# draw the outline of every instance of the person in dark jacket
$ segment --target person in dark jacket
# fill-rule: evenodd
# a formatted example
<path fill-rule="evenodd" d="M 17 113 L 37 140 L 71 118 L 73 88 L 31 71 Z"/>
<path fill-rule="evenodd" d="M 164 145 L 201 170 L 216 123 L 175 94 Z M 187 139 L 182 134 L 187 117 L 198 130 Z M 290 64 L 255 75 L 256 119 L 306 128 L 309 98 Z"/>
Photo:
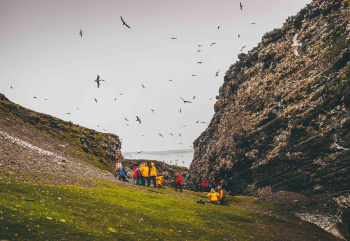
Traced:
<path fill-rule="evenodd" d="M 181 184 L 182 178 L 181 174 L 178 172 L 177 171 L 176 186 L 176 192 L 178 187 L 180 188 L 180 192 L 182 192 L 182 188 Z"/>
<path fill-rule="evenodd" d="M 123 167 L 122 170 L 119 171 L 119 172 L 120 179 L 121 177 L 124 182 L 127 181 L 125 179 L 126 175 L 126 171 Z"/>

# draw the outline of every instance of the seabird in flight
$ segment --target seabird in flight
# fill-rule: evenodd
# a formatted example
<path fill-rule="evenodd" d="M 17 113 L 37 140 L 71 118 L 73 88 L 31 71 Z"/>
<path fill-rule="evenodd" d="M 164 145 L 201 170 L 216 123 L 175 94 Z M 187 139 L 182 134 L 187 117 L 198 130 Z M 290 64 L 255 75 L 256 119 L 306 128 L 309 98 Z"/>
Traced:
<path fill-rule="evenodd" d="M 101 76 L 97 75 L 97 79 L 94 81 L 97 82 L 97 85 L 98 89 L 100 85 L 100 81 L 104 81 L 105 83 L 105 80 L 100 79 L 100 77 Z"/>
<path fill-rule="evenodd" d="M 185 103 L 191 103 L 193 102 L 185 100 L 181 97 L 180 97 L 183 101 Z"/>
<path fill-rule="evenodd" d="M 120 15 L 121 21 L 122 19 L 123 25 L 124 25 L 129 28 L 130 28 L 130 25 L 129 27 Z"/>

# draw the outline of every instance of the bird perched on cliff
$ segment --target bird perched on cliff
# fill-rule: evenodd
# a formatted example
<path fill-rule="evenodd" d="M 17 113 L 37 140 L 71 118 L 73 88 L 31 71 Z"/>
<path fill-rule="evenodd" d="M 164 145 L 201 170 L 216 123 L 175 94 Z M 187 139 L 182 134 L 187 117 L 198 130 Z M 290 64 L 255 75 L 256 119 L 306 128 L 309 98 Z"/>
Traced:
<path fill-rule="evenodd" d="M 299 56 L 298 52 L 297 50 L 298 46 L 302 46 L 302 44 L 298 42 L 297 38 L 298 36 L 298 34 L 295 34 L 293 38 L 293 44 L 291 45 L 294 51 L 295 56 Z"/>
<path fill-rule="evenodd" d="M 191 103 L 193 102 L 185 100 L 181 97 L 180 97 L 183 101 L 185 103 Z"/>
<path fill-rule="evenodd" d="M 130 25 L 129 27 L 120 15 L 121 21 L 122 19 L 123 25 L 124 25 L 129 28 L 130 28 Z"/>
<path fill-rule="evenodd" d="M 219 72 L 220 71 L 217 71 L 215 76 L 218 76 Z"/>
<path fill-rule="evenodd" d="M 94 81 L 97 82 L 97 85 L 98 89 L 100 85 L 100 81 L 102 81 L 107 82 L 104 80 L 100 79 L 100 77 L 101 76 L 97 75 L 97 79 Z"/>
<path fill-rule="evenodd" d="M 82 38 L 82 31 L 81 29 L 79 33 L 80 35 Z"/>
<path fill-rule="evenodd" d="M 140 125 L 141 123 L 141 121 L 139 117 L 137 115 L 136 117 L 137 119 L 135 120 L 139 122 Z"/>
<path fill-rule="evenodd" d="M 240 1 L 240 10 L 242 10 L 243 6 Z"/>

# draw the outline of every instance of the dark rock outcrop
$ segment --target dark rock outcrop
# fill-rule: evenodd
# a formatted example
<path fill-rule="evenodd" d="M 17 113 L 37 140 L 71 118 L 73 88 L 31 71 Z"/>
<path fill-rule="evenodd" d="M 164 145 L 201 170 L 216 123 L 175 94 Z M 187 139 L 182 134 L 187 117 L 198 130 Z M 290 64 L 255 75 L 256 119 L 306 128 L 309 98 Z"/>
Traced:
<path fill-rule="evenodd" d="M 259 196 L 267 200 L 275 195 L 274 204 L 282 204 L 286 201 L 276 201 L 279 192 L 286 192 L 282 195 L 303 197 L 303 205 L 287 205 L 291 211 L 299 214 L 299 216 L 315 223 L 339 237 L 349 237 L 346 221 L 349 215 L 349 201 L 350 177 L 350 44 L 349 1 L 333 0 L 318 0 L 310 4 L 295 16 L 289 18 L 281 29 L 277 29 L 263 36 L 261 43 L 247 54 L 239 54 L 239 60 L 227 71 L 214 108 L 215 113 L 208 127 L 194 143 L 194 158 L 189 170 L 187 188 L 197 189 L 203 178 L 214 178 L 217 182 L 224 177 L 228 182 L 230 191 L 234 194 Z M 303 45 L 298 48 L 299 56 L 295 56 L 291 47 L 294 34 Z M 342 203 L 336 200 L 347 200 Z"/>

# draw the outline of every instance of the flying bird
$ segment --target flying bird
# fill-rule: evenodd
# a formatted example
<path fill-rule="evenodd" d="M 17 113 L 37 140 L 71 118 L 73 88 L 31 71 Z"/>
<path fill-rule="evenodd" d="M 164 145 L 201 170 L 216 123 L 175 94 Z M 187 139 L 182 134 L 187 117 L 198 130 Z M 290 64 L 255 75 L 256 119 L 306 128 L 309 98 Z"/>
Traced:
<path fill-rule="evenodd" d="M 46 101 L 49 99 L 44 99 Z"/>
<path fill-rule="evenodd" d="M 163 135 L 159 133 L 159 137 L 160 136 L 164 138 L 164 136 Z"/>
<path fill-rule="evenodd" d="M 247 47 L 245 46 L 243 46 L 240 51 L 241 51 L 245 48 Z"/>
<path fill-rule="evenodd" d="M 242 10 L 243 6 L 240 1 L 240 10 Z"/>
<path fill-rule="evenodd" d="M 202 51 L 200 50 L 198 50 L 197 53 Z"/>
<path fill-rule="evenodd" d="M 218 31 L 220 27 L 221 26 L 218 26 Z"/>
<path fill-rule="evenodd" d="M 120 15 L 121 21 L 122 19 L 123 25 L 124 25 L 129 28 L 130 28 L 130 25 L 129 27 Z"/>
<path fill-rule="evenodd" d="M 174 80 L 169 80 L 170 82 Z"/>
<path fill-rule="evenodd" d="M 179 111 L 181 114 L 181 109 Z"/>
<path fill-rule="evenodd" d="M 173 37 L 170 39 L 178 39 L 174 37 Z"/>
<path fill-rule="evenodd" d="M 204 62 L 197 62 L 197 64 L 202 64 Z"/>
<path fill-rule="evenodd" d="M 193 74 L 192 74 L 193 77 L 198 76 Z"/>
<path fill-rule="evenodd" d="M 36 97 L 32 97 L 36 99 L 38 98 Z"/>
<path fill-rule="evenodd" d="M 82 31 L 81 29 L 79 33 L 80 35 L 82 38 Z"/>
<path fill-rule="evenodd" d="M 72 113 L 65 113 L 69 115 Z"/>
<path fill-rule="evenodd" d="M 195 95 L 193 98 L 193 101 L 196 97 Z"/>
<path fill-rule="evenodd" d="M 238 34 L 238 38 L 240 38 L 240 34 Z"/>
<path fill-rule="evenodd" d="M 214 45 L 215 44 L 217 43 L 215 42 L 213 43 L 211 43 L 210 46 Z"/>
<path fill-rule="evenodd" d="M 12 85 L 10 85 L 10 88 L 13 89 Z"/>
<path fill-rule="evenodd" d="M 98 89 L 100 85 L 100 81 L 104 81 L 105 83 L 105 80 L 100 79 L 100 77 L 101 76 L 97 75 L 97 79 L 94 81 L 97 82 L 97 85 Z"/>
<path fill-rule="evenodd" d="M 181 97 L 180 97 L 183 101 L 185 103 L 191 103 L 193 102 L 185 100 Z"/>
<path fill-rule="evenodd" d="M 76 108 L 77 110 L 81 110 L 77 107 Z"/>
<path fill-rule="evenodd" d="M 183 144 L 183 142 L 181 142 L 178 144 Z"/>
<path fill-rule="evenodd" d="M 298 36 L 298 34 L 295 34 L 293 38 L 293 44 L 291 45 L 293 48 L 295 56 L 299 56 L 298 52 L 297 50 L 298 46 L 302 46 L 302 44 L 298 42 L 297 38 Z"/>
<path fill-rule="evenodd" d="M 152 109 L 151 110 L 154 114 L 154 110 Z"/>
<path fill-rule="evenodd" d="M 196 44 L 199 46 L 197 47 L 202 47 L 203 45 Z"/>
<path fill-rule="evenodd" d="M 94 99 L 97 104 L 97 99 L 95 97 Z"/>
<path fill-rule="evenodd" d="M 130 121 L 126 118 L 123 119 L 129 122 Z"/>
<path fill-rule="evenodd" d="M 116 98 L 113 99 L 116 101 Z"/>
<path fill-rule="evenodd" d="M 254 22 L 250 24 L 254 25 L 257 23 Z"/>
<path fill-rule="evenodd" d="M 137 115 L 136 117 L 137 119 L 135 120 L 139 122 L 140 125 L 141 123 L 141 121 L 139 117 Z"/>
<path fill-rule="evenodd" d="M 142 87 L 145 88 L 145 87 L 142 83 Z"/>
<path fill-rule="evenodd" d="M 171 136 L 174 136 L 172 135 L 174 134 L 170 133 Z"/>
<path fill-rule="evenodd" d="M 179 133 L 180 138 L 181 137 L 181 133 Z"/>
<path fill-rule="evenodd" d="M 186 125 L 184 126 L 182 127 L 184 128 L 188 126 Z"/>
<path fill-rule="evenodd" d="M 220 71 L 217 71 L 215 76 L 218 76 L 219 72 Z"/>

